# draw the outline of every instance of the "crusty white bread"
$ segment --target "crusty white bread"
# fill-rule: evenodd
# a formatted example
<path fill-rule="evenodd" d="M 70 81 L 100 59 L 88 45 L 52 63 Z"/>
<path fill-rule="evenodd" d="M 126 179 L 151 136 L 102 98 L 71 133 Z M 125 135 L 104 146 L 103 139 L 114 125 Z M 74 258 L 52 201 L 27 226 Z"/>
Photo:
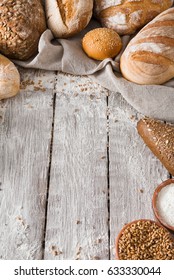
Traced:
<path fill-rule="evenodd" d="M 150 21 L 163 11 L 171 7 L 173 3 L 173 0 L 127 0 L 115 1 L 117 0 L 110 1 L 104 0 L 100 1 L 95 0 L 95 8 L 98 18 L 103 26 L 114 29 L 118 34 L 123 35 L 132 34 Z"/>
<path fill-rule="evenodd" d="M 174 8 L 170 8 L 159 15 L 152 21 L 148 24 L 130 41 L 127 47 L 123 53 L 120 60 L 120 68 L 123 76 L 127 79 L 138 84 L 162 84 L 174 77 Z"/>
<path fill-rule="evenodd" d="M 110 7 L 118 5 L 123 4 L 123 2 L 126 0 L 109 0 L 111 1 L 105 0 L 94 0 L 94 14 L 97 18 L 98 16 L 102 10 L 103 10 Z"/>
<path fill-rule="evenodd" d="M 18 71 L 14 64 L 7 58 L 5 56 L 1 55 L 0 56 L 0 100 L 3 99 L 5 99 L 14 96 L 19 92 L 20 88 L 20 76 Z"/>
<path fill-rule="evenodd" d="M 93 6 L 93 0 L 84 1 L 80 0 L 45 0 L 46 18 L 47 16 L 47 24 L 50 29 L 56 38 L 67 38 L 72 36 L 76 34 L 85 28 L 89 22 L 92 16 Z"/>

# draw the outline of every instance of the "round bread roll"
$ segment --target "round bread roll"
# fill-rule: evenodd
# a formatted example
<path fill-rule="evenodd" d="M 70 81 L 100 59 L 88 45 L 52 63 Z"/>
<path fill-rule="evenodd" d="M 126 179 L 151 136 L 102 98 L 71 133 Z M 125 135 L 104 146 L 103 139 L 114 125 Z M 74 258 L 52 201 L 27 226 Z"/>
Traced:
<path fill-rule="evenodd" d="M 3 99 L 5 99 L 14 96 L 19 92 L 20 88 L 20 76 L 18 71 L 14 64 L 7 58 L 5 56 L 1 55 L 0 56 L 0 100 Z"/>
<path fill-rule="evenodd" d="M 42 5 L 41 0 L 11 0 L 5 1 L 0 1 L 0 52 L 9 58 L 17 59 L 22 60 L 26 60 L 37 53 L 39 39 L 41 35 L 46 29 L 46 23 L 43 6 Z"/>
<path fill-rule="evenodd" d="M 106 58 L 112 58 L 116 56 L 120 51 L 122 47 L 122 42 L 120 37 L 114 30 L 107 28 L 97 28 L 88 32 L 84 37 L 82 41 L 82 46 L 85 53 L 91 58 L 98 60 L 103 60 Z"/>
<path fill-rule="evenodd" d="M 84 1 L 80 0 L 62 0 L 64 1 L 56 0 L 45 0 L 46 16 L 47 20 L 47 24 L 49 28 L 52 32 L 55 38 L 66 38 L 71 37 L 76 34 L 78 33 L 85 28 L 88 24 L 92 16 L 93 8 L 93 0 Z"/>

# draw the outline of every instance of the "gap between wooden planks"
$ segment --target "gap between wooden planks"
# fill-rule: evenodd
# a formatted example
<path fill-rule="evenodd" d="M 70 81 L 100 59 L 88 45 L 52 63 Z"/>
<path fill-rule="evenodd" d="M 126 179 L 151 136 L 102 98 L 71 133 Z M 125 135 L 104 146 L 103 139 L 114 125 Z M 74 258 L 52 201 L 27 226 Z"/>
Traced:
<path fill-rule="evenodd" d="M 136 131 L 136 122 L 141 116 L 123 99 L 119 93 L 110 93 L 96 84 L 91 82 L 88 77 L 75 77 L 59 73 L 57 84 L 57 94 L 54 129 L 52 166 L 51 170 L 46 233 L 45 254 L 44 259 L 115 259 L 115 240 L 116 236 L 124 224 L 134 219 L 143 218 L 153 218 L 151 206 L 152 195 L 157 184 L 168 177 L 168 173 L 143 143 Z M 102 151 L 98 157 L 98 150 Z M 101 165 L 100 157 L 104 168 Z"/>
<path fill-rule="evenodd" d="M 55 114 L 53 144 L 51 169 L 46 233 L 45 248 L 45 259 L 109 259 L 108 228 L 108 197 L 107 174 L 107 107 L 105 91 L 96 84 L 91 83 L 90 79 L 86 77 L 75 77 L 59 73 L 58 77 L 57 86 L 56 109 Z"/>
<path fill-rule="evenodd" d="M 166 171 L 142 142 L 138 136 L 135 128 L 137 120 L 140 116 L 123 100 L 120 94 L 112 93 L 108 97 L 108 91 L 93 82 L 87 77 L 76 77 L 60 73 L 56 76 L 51 72 L 28 70 L 22 70 L 23 80 L 23 88 L 21 95 L 4 103 L 6 108 L 0 111 L 6 113 L 6 118 L 1 128 L 1 138 L 3 161 L 4 165 L 1 165 L 2 187 L 0 209 L 1 213 L 0 220 L 1 229 L 0 236 L 0 257 L 6 259 L 115 259 L 114 245 L 116 236 L 121 228 L 125 223 L 138 218 L 153 218 L 151 207 L 151 196 L 156 185 L 168 176 Z M 23 148 L 22 153 L 10 146 L 12 138 L 16 138 Z M 37 181 L 41 176 L 42 183 Z M 25 167 L 21 164 L 25 160 Z M 4 153 L 3 146 L 7 147 Z"/>
<path fill-rule="evenodd" d="M 50 150 L 52 115 L 53 108 L 52 103 L 54 84 L 54 77 L 53 73 L 47 73 L 43 71 L 27 70 L 21 69 L 21 93 L 14 98 L 2 101 L 0 104 L 0 111 L 2 116 L 0 127 L 0 180 L 1 184 L 0 201 L 0 259 L 38 259 L 42 258 L 43 251 L 42 247 L 44 230 L 48 167 L 49 162 Z"/>

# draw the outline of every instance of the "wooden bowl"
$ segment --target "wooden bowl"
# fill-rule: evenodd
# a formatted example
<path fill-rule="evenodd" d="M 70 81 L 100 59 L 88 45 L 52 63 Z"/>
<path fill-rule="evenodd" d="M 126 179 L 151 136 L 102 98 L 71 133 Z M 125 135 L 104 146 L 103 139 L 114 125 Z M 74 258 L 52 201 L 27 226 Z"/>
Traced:
<path fill-rule="evenodd" d="M 119 255 L 119 240 L 123 233 L 125 229 L 126 229 L 132 225 L 133 224 L 135 224 L 140 221 L 150 221 L 148 222 L 153 223 L 159 226 L 160 227 L 162 227 L 166 231 L 168 230 L 164 227 L 157 221 L 152 220 L 148 219 L 138 219 L 140 220 L 135 220 L 125 225 L 121 230 L 118 235 L 116 239 L 116 244 L 115 242 L 116 248 L 116 260 L 120 260 Z"/>
<path fill-rule="evenodd" d="M 174 232 L 174 227 L 168 224 L 160 215 L 157 205 L 158 196 L 161 190 L 167 186 L 171 184 L 174 184 L 174 179 L 169 179 L 165 181 L 160 184 L 156 189 L 153 195 L 152 204 L 153 209 L 154 213 L 155 216 L 158 221 L 165 227 L 171 231 Z"/>

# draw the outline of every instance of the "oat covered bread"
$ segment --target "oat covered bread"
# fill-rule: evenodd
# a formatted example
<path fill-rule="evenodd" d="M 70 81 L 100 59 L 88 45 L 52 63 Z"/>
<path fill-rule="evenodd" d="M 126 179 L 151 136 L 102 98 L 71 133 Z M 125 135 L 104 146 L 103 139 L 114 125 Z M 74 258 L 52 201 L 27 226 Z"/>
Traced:
<path fill-rule="evenodd" d="M 122 55 L 120 61 L 120 67 L 123 77 L 132 82 L 139 84 L 146 84 L 153 85 L 162 84 L 166 82 L 174 77 L 174 8 L 170 8 L 159 15 L 142 29 L 140 31 L 129 43 Z"/>
<path fill-rule="evenodd" d="M 173 5 L 173 0 L 122 0 L 118 1 L 114 0 L 110 1 L 103 0 L 99 1 L 100 0 L 95 0 L 95 9 L 94 13 L 97 14 L 97 18 L 100 20 L 101 24 L 105 27 L 111 28 L 121 35 L 132 34 L 139 29 L 149 22 L 159 14 Z"/>
<path fill-rule="evenodd" d="M 140 136 L 141 136 L 145 143 L 150 149 L 154 154 L 161 162 L 170 173 L 174 176 L 174 125 L 150 118 L 144 118 L 139 121 L 137 125 L 137 129 Z"/>
<path fill-rule="evenodd" d="M 0 52 L 10 58 L 22 60 L 26 60 L 37 53 L 38 44 L 40 36 L 46 29 L 46 23 L 44 11 L 43 6 L 40 0 L 1 0 L 0 3 Z"/>
<path fill-rule="evenodd" d="M 47 23 L 49 28 L 52 32 L 56 38 L 67 38 L 72 36 L 78 33 L 85 28 L 88 24 L 92 16 L 93 6 L 93 0 L 84 1 L 80 0 L 45 0 L 45 4 Z"/>

